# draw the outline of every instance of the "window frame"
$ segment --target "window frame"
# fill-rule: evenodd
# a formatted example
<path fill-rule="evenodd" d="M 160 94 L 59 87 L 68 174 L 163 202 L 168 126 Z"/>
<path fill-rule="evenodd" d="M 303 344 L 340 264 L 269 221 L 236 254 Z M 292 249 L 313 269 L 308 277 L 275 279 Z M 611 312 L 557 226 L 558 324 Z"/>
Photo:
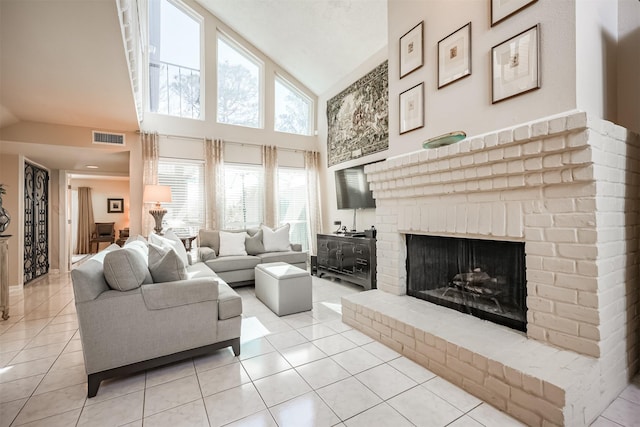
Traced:
<path fill-rule="evenodd" d="M 281 74 L 277 72 L 274 73 L 273 88 L 273 97 L 274 105 L 273 124 L 275 132 L 284 133 L 293 135 L 312 136 L 314 127 L 315 104 L 313 98 L 306 93 L 288 79 Z M 281 84 L 308 102 L 308 124 L 306 132 L 304 134 L 289 132 L 276 129 L 277 114 L 276 109 L 276 86 L 279 82 Z"/>
<path fill-rule="evenodd" d="M 150 55 L 150 33 L 151 27 L 149 3 L 147 3 L 146 24 L 146 42 L 143 47 L 145 54 L 145 62 L 144 79 L 145 77 L 144 92 L 145 100 L 144 104 L 146 113 L 178 118 L 205 121 L 206 119 L 206 80 L 205 76 L 206 70 L 205 37 L 205 18 L 181 0 L 164 0 L 166 1 L 197 22 L 199 26 L 199 43 L 200 47 L 199 58 L 200 68 L 199 66 L 200 80 L 200 114 L 198 118 L 175 115 L 167 113 L 151 111 L 150 98 L 151 94 L 150 83 L 150 66 L 151 62 Z"/>
<path fill-rule="evenodd" d="M 240 42 L 219 28 L 216 32 L 215 64 L 216 70 L 216 82 L 215 86 L 216 90 L 215 105 L 215 118 L 216 124 L 244 127 L 250 129 L 265 129 L 265 101 L 266 97 L 265 82 L 265 73 L 266 65 L 265 61 L 261 59 Z M 221 40 L 245 58 L 258 66 L 258 110 L 258 126 L 254 127 L 231 123 L 220 122 L 218 116 L 219 107 L 218 100 L 219 96 L 218 92 L 219 88 L 219 41 Z"/>
<path fill-rule="evenodd" d="M 227 222 L 227 198 L 228 194 L 227 187 L 227 168 L 237 168 L 254 169 L 257 174 L 261 186 L 260 189 L 260 199 L 258 202 L 260 205 L 261 215 L 258 222 L 255 226 L 259 226 L 264 222 L 265 208 L 265 204 L 264 197 L 265 193 L 264 170 L 264 166 L 260 164 L 232 162 L 224 162 L 224 178 L 225 182 L 224 185 L 225 193 L 223 211 L 223 223 L 222 228 L 227 229 L 234 230 L 239 228 L 233 228 L 229 222 Z M 246 223 L 239 229 L 244 229 L 252 227 L 251 223 Z"/>

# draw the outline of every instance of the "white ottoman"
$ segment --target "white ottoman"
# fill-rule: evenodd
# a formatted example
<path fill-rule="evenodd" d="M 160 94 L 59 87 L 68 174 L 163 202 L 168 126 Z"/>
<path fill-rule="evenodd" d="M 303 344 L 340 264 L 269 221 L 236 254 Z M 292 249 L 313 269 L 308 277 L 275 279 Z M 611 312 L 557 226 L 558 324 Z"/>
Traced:
<path fill-rule="evenodd" d="M 255 296 L 276 314 L 280 316 L 311 310 L 312 308 L 312 280 L 310 275 L 307 271 L 283 262 L 270 263 L 260 264 L 255 267 Z"/>

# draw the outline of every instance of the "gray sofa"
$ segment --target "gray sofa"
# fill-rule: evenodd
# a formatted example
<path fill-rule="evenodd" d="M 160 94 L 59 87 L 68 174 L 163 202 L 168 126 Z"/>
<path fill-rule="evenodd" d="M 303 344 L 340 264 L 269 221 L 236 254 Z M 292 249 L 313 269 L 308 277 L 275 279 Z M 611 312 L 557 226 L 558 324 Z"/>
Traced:
<path fill-rule="evenodd" d="M 210 230 L 200 229 L 198 243 L 198 259 L 202 261 L 222 279 L 232 287 L 236 287 L 253 284 L 255 280 L 255 267 L 261 263 L 284 262 L 306 270 L 307 266 L 307 251 L 302 251 L 301 244 L 290 244 L 290 251 L 264 252 L 254 247 L 252 251 L 247 243 L 247 255 L 220 256 L 220 239 L 218 230 Z M 254 237 L 260 232 L 260 228 L 241 230 L 228 230 L 228 232 L 246 232 L 250 237 Z M 260 241 L 256 247 L 260 248 Z"/>
<path fill-rule="evenodd" d="M 107 248 L 71 272 L 79 327 L 88 378 L 88 397 L 96 396 L 101 380 L 155 367 L 183 359 L 208 353 L 231 345 L 235 356 L 240 354 L 240 341 L 242 301 L 239 295 L 202 262 L 182 267 L 182 274 L 186 273 L 186 279 L 157 283 L 153 283 L 152 274 L 140 267 L 137 281 L 143 283 L 134 288 L 114 286 L 111 277 L 126 274 L 129 268 L 128 261 L 114 266 L 112 260 L 117 257 L 108 254 L 113 251 L 125 251 L 114 255 L 126 255 L 134 264 L 141 262 L 142 256 L 132 257 L 130 249 L 121 249 L 115 244 Z M 150 256 L 147 267 L 152 264 Z M 104 261 L 109 256 L 109 262 Z"/>

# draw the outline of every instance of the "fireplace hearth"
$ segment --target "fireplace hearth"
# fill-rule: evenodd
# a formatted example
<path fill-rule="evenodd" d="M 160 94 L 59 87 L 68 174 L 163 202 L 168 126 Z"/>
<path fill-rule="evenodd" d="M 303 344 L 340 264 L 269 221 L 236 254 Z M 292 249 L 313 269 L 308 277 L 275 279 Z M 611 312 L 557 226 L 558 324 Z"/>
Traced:
<path fill-rule="evenodd" d="M 422 299 L 484 319 L 522 331 L 526 331 L 526 291 L 524 242 L 514 242 L 420 235 L 406 235 L 407 247 L 407 294 Z"/>

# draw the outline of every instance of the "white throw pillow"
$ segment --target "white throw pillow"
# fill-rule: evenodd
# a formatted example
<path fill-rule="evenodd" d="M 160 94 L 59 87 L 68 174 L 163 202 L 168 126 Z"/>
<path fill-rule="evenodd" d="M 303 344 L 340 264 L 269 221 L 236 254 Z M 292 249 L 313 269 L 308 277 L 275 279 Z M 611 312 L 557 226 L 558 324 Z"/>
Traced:
<path fill-rule="evenodd" d="M 159 246 L 150 242 L 149 247 L 148 267 L 154 282 L 155 283 L 183 280 L 188 278 L 186 267 L 179 255 L 173 249 Z"/>
<path fill-rule="evenodd" d="M 289 238 L 290 229 L 290 225 L 288 223 L 274 230 L 263 224 L 261 227 L 263 231 L 263 241 L 265 252 L 270 252 L 289 251 L 291 246 Z"/>
<path fill-rule="evenodd" d="M 247 255 L 245 247 L 245 238 L 249 235 L 245 232 L 231 232 L 219 231 L 220 241 L 220 248 L 218 256 L 222 256 Z"/>
<path fill-rule="evenodd" d="M 178 255 L 183 261 L 185 265 L 189 265 L 189 259 L 185 248 L 182 242 L 172 230 L 167 230 L 163 237 L 153 233 L 149 235 L 149 242 L 165 248 L 172 248 Z"/>

